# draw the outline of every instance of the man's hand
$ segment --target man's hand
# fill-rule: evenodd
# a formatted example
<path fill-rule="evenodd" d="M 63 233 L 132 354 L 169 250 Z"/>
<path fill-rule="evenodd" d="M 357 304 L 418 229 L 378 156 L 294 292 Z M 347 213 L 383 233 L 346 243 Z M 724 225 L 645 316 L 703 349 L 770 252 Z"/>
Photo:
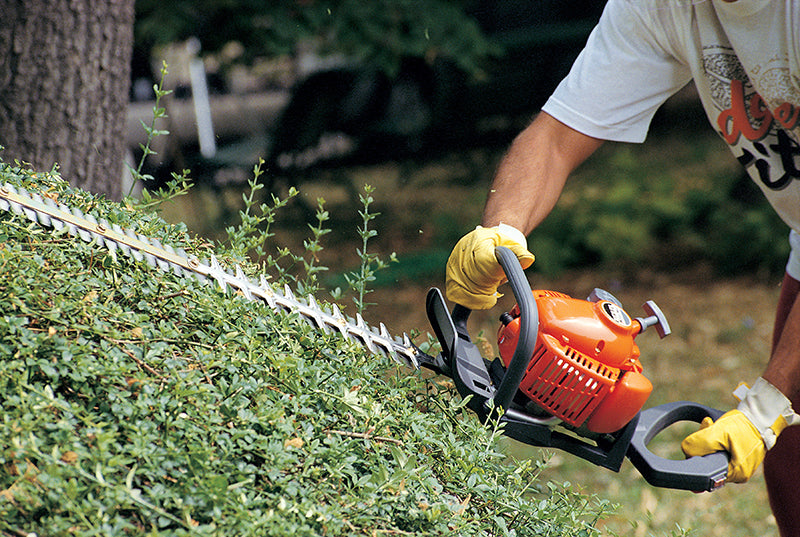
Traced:
<path fill-rule="evenodd" d="M 746 482 L 752 476 L 763 461 L 767 450 L 759 432 L 745 416 L 738 410 L 732 410 L 722 415 L 715 423 L 710 417 L 706 417 L 701 424 L 701 429 L 684 439 L 681 446 L 686 456 L 701 456 L 720 451 L 727 451 L 730 455 L 730 459 L 726 481 L 738 483 Z"/>
<path fill-rule="evenodd" d="M 499 246 L 508 247 L 519 259 L 523 269 L 528 268 L 534 261 L 534 255 L 528 251 L 525 237 L 519 230 L 504 224 L 490 228 L 478 227 L 466 235 L 457 243 L 448 260 L 446 270 L 446 294 L 449 300 L 471 309 L 488 309 L 495 305 L 498 297 L 497 288 L 505 279 L 504 273 L 495 255 L 495 248 Z"/>
<path fill-rule="evenodd" d="M 767 450 L 774 446 L 778 436 L 786 426 L 800 422 L 800 416 L 794 413 L 790 402 L 779 390 L 762 378 L 759 378 L 740 403 L 737 409 L 727 412 L 715 422 L 710 418 L 705 418 L 701 425 L 701 429 L 685 438 L 681 445 L 686 456 L 700 456 L 724 450 L 730 454 L 727 482 L 746 483 L 763 461 Z"/>

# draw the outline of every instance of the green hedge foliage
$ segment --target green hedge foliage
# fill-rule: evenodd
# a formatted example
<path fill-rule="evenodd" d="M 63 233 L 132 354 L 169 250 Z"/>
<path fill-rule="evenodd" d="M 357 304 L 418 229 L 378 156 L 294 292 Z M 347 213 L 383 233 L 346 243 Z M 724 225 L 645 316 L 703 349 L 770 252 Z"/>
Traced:
<path fill-rule="evenodd" d="M 447 384 L 400 368 L 332 335 L 315 332 L 299 320 L 196 281 L 156 271 L 142 264 L 4 212 L 0 218 L 0 535 L 408 535 L 597 535 L 596 522 L 609 508 L 604 502 L 574 494 L 569 487 L 539 482 L 539 451 L 532 450 L 532 459 L 510 463 L 495 443 L 499 433 L 479 424 Z M 184 227 L 169 225 L 154 216 L 71 189 L 55 173 L 41 174 L 0 163 L 0 181 L 22 185 L 202 256 L 211 246 L 188 236 Z"/>

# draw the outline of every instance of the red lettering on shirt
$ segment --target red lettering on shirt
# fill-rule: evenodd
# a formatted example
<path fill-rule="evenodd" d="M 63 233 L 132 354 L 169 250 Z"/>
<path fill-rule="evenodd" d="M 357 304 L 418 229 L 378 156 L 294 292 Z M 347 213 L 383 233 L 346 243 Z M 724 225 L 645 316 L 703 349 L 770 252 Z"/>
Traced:
<path fill-rule="evenodd" d="M 791 130 L 800 125 L 800 108 L 789 103 L 784 103 L 777 107 L 773 112 L 775 120 L 784 128 L 788 130 Z"/>
<path fill-rule="evenodd" d="M 747 103 L 745 101 L 744 86 L 741 80 L 731 80 L 731 108 L 721 111 L 717 121 L 725 140 L 731 145 L 735 144 L 741 134 L 750 141 L 760 140 L 768 133 L 773 121 L 773 115 L 759 94 L 754 92 Z M 755 129 L 751 123 L 750 116 L 757 122 L 760 120 L 760 125 Z"/>
<path fill-rule="evenodd" d="M 751 141 L 761 140 L 769 131 L 774 121 L 784 129 L 791 130 L 800 126 L 800 106 L 796 106 L 790 103 L 783 103 L 771 111 L 758 93 L 754 92 L 749 99 L 745 99 L 744 84 L 739 80 L 731 80 L 731 107 L 722 111 L 718 117 L 717 121 L 725 140 L 732 145 L 736 143 L 740 135 Z M 759 126 L 754 128 L 754 123 Z"/>

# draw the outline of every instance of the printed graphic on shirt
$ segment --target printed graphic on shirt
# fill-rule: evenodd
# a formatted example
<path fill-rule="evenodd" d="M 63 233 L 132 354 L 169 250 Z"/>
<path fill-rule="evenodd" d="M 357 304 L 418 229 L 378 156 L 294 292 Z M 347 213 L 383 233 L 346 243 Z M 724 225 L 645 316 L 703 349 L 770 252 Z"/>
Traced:
<path fill-rule="evenodd" d="M 788 59 L 776 56 L 752 70 L 752 76 L 756 79 L 756 84 L 762 97 L 772 111 L 775 119 L 781 126 L 797 134 L 796 130 L 800 129 L 800 79 L 793 77 L 788 66 Z M 800 142 L 800 138 L 795 140 Z"/>
<path fill-rule="evenodd" d="M 753 176 L 771 190 L 783 190 L 794 180 L 800 180 L 800 105 L 800 92 L 792 83 L 788 69 L 781 67 L 780 62 L 768 62 L 756 75 L 763 93 L 769 95 L 767 102 L 754 88 L 733 50 L 725 47 L 708 47 L 703 50 L 703 61 L 704 69 L 711 91 L 711 96 L 718 111 L 717 126 L 721 135 L 731 147 L 737 158 Z"/>

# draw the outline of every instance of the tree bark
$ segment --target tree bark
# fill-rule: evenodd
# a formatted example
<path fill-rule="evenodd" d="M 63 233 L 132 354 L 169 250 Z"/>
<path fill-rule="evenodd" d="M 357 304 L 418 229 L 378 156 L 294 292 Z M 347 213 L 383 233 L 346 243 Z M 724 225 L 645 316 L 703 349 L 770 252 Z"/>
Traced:
<path fill-rule="evenodd" d="M 37 169 L 48 170 L 57 163 L 63 176 L 76 186 L 117 199 L 121 198 L 121 182 L 125 144 L 125 122 L 133 38 L 134 0 L 0 0 L 0 146 L 6 147 L 0 156 L 5 163 L 15 160 L 27 162 Z"/>

